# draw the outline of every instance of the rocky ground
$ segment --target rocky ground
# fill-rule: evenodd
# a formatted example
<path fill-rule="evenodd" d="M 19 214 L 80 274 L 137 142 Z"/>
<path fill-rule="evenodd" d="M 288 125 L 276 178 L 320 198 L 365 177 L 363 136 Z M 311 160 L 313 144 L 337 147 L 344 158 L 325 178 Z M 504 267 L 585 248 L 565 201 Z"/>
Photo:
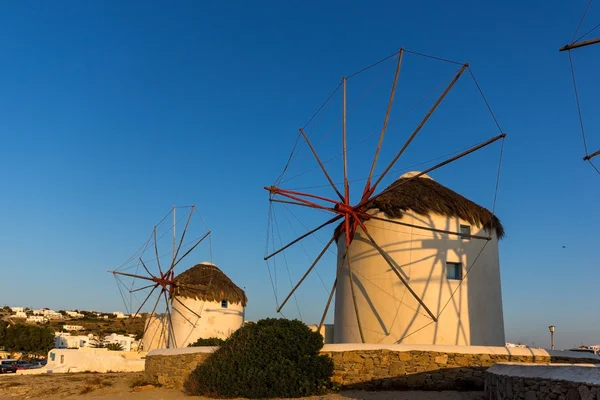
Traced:
<path fill-rule="evenodd" d="M 147 385 L 144 380 L 143 373 L 77 373 L 71 374 L 37 375 L 18 375 L 6 374 L 0 375 L 0 400 L 29 399 L 51 400 L 76 399 L 82 398 L 91 400 L 96 399 L 134 400 L 191 399 L 178 390 L 168 390 Z M 339 393 L 316 397 L 310 399 L 338 400 L 353 399 L 377 400 L 483 400 L 483 392 L 376 392 L 344 391 Z"/>

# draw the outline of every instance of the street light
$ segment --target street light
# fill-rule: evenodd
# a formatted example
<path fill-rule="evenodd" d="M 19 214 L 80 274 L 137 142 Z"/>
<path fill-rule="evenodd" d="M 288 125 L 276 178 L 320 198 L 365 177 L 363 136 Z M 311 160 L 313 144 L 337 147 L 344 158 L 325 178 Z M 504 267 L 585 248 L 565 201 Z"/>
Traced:
<path fill-rule="evenodd" d="M 550 324 L 549 329 L 551 336 L 551 349 L 554 350 L 554 336 L 555 326 Z"/>

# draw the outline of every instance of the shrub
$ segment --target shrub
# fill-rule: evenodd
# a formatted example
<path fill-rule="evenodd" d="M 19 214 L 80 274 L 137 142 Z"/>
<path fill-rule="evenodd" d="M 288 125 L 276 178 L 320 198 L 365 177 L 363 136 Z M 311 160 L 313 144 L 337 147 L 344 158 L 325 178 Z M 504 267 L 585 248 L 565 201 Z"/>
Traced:
<path fill-rule="evenodd" d="M 302 397 L 321 393 L 329 387 L 333 369 L 333 360 L 318 353 L 323 345 L 323 339 L 319 332 L 313 332 L 303 323 L 297 320 L 275 319 L 268 318 L 240 328 L 191 373 L 183 386 L 189 394 L 229 398 L 239 397 L 256 398 L 288 397 Z"/>
<path fill-rule="evenodd" d="M 119 343 L 110 343 L 106 345 L 106 348 L 110 351 L 124 351 L 124 346 Z"/>
<path fill-rule="evenodd" d="M 188 345 L 188 347 L 192 347 L 211 346 L 220 346 L 224 341 L 223 339 L 215 337 L 210 337 L 212 338 L 200 338 L 195 342 Z"/>

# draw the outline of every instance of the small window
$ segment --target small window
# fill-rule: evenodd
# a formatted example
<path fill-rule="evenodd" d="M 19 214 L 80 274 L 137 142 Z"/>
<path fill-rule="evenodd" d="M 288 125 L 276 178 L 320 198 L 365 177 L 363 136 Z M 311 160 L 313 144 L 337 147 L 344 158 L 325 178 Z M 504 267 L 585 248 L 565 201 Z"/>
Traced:
<path fill-rule="evenodd" d="M 61 355 L 60 358 L 60 363 L 63 364 L 64 362 L 64 355 Z"/>
<path fill-rule="evenodd" d="M 226 300 L 222 300 L 221 305 L 222 308 L 228 308 L 228 301 Z"/>
<path fill-rule="evenodd" d="M 462 278 L 462 263 L 448 262 L 446 264 L 446 271 L 447 279 L 452 280 L 461 280 Z"/>
<path fill-rule="evenodd" d="M 469 225 L 460 225 L 460 234 L 463 235 L 471 235 L 471 229 Z M 464 240 L 469 240 L 469 237 L 462 236 L 460 237 Z"/>

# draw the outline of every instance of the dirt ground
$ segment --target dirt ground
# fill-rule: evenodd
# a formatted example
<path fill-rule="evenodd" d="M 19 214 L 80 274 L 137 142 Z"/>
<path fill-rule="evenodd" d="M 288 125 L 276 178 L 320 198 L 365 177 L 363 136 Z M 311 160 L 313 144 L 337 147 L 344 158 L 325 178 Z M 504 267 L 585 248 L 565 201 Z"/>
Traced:
<path fill-rule="evenodd" d="M 130 400 L 155 400 L 204 399 L 197 397 L 190 397 L 179 391 L 145 386 L 142 373 L 78 373 L 72 374 L 37 375 L 18 375 L 6 374 L 0 375 L 0 400 L 31 399 L 49 400 L 78 399 L 82 398 L 90 400 L 99 399 Z M 483 392 L 377 392 L 355 391 L 344 391 L 340 393 L 308 398 L 312 400 L 320 399 L 329 400 L 361 399 L 368 400 L 483 400 Z M 146 389 L 142 391 L 135 390 Z"/>

